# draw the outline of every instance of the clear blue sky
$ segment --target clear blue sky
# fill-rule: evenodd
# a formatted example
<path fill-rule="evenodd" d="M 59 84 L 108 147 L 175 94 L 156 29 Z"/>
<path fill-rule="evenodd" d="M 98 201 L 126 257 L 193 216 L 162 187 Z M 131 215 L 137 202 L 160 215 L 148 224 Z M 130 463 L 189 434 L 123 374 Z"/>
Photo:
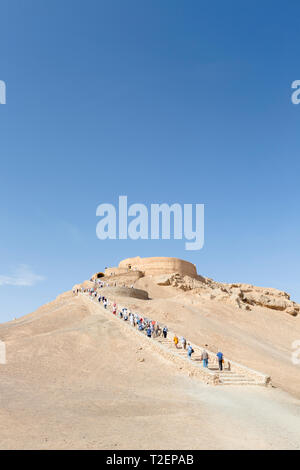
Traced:
<path fill-rule="evenodd" d="M 300 78 L 299 48 L 300 40 L 300 4 L 296 1 L 272 1 L 130 0 L 1 0 L 0 77 L 7 84 L 7 105 L 0 105 L 0 203 L 1 225 L 0 264 L 0 322 L 31 311 L 95 272 L 131 256 L 175 256 L 195 262 L 200 273 L 224 282 L 238 281 L 276 287 L 290 292 L 295 300 L 300 301 L 299 196 L 300 107 L 291 104 L 291 82 Z M 115 203 L 121 194 L 128 195 L 129 203 L 205 203 L 205 247 L 199 252 L 185 251 L 183 241 L 101 241 L 96 238 L 96 206 L 103 202 Z"/>

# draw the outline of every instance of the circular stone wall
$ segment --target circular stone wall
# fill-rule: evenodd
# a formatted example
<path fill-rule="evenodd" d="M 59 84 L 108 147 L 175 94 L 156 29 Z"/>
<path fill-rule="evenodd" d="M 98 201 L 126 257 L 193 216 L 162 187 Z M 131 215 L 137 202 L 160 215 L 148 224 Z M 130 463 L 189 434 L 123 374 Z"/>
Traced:
<path fill-rule="evenodd" d="M 112 287 L 108 286 L 110 287 L 104 287 L 97 290 L 98 294 L 102 294 L 107 297 L 110 298 L 110 296 L 118 296 L 131 297 L 144 300 L 148 300 L 149 299 L 147 291 L 140 289 L 125 287 Z"/>
<path fill-rule="evenodd" d="M 195 265 L 191 263 L 177 258 L 162 257 L 158 257 L 144 258 L 137 257 L 125 259 L 119 263 L 119 268 L 123 269 L 134 270 L 139 270 L 145 273 L 145 275 L 154 275 L 175 273 L 179 273 L 183 275 L 187 275 L 193 277 L 197 277 L 197 271 Z"/>

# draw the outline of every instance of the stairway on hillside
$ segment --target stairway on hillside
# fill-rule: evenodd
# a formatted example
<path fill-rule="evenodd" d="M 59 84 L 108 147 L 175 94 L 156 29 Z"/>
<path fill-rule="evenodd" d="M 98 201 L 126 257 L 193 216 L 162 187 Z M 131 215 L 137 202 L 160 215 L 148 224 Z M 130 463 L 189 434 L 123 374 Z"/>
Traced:
<path fill-rule="evenodd" d="M 217 360 L 212 359 L 210 354 L 208 370 L 217 374 L 219 374 L 219 384 L 226 385 L 257 385 L 255 380 L 240 373 L 235 372 L 229 369 L 229 364 L 227 361 L 227 368 L 225 362 L 224 370 L 220 372 L 217 364 Z M 168 338 L 166 339 L 160 337 L 158 338 L 152 338 L 162 344 L 180 357 L 187 357 L 187 351 L 182 348 L 176 349 L 172 340 Z M 193 345 L 194 352 L 191 359 L 191 362 L 196 364 L 202 366 L 201 356 L 203 348 Z"/>
<path fill-rule="evenodd" d="M 257 371 L 252 370 L 247 367 L 225 359 L 223 371 L 219 371 L 217 358 L 214 353 L 208 351 L 209 359 L 208 368 L 204 368 L 201 360 L 201 356 L 203 348 L 190 342 L 194 350 L 191 360 L 187 356 L 187 351 L 181 347 L 176 348 L 172 339 L 175 335 L 171 331 L 167 332 L 169 337 L 163 338 L 162 336 L 154 337 L 148 340 L 144 331 L 141 331 L 131 325 L 129 321 L 124 321 L 117 316 L 112 314 L 111 302 L 106 310 L 94 297 L 84 294 L 80 294 L 90 299 L 93 303 L 99 307 L 99 311 L 103 314 L 108 315 L 114 320 L 120 322 L 126 329 L 147 339 L 147 345 L 151 344 L 160 346 L 158 350 L 166 355 L 171 360 L 179 361 L 191 375 L 198 375 L 204 382 L 216 385 L 268 385 L 271 378 Z"/>

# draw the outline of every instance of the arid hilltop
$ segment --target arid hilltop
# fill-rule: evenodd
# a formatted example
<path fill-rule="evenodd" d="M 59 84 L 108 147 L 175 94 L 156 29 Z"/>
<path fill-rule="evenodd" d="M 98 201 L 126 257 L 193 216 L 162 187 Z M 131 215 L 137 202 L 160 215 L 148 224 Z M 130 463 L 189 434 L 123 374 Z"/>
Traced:
<path fill-rule="evenodd" d="M 106 268 L 105 273 L 106 276 L 122 274 L 127 274 L 135 271 L 139 272 L 144 276 L 149 276 L 176 272 L 188 276 L 197 278 L 197 271 L 195 265 L 189 262 L 177 258 L 163 257 L 158 257 L 144 258 L 137 257 L 126 259 L 120 262 L 118 267 Z"/>
<path fill-rule="evenodd" d="M 0 367 L 0 448 L 85 449 L 151 449 L 197 449 L 299 449 L 300 419 L 299 411 L 300 387 L 299 367 L 291 362 L 292 342 L 300 338 L 300 317 L 297 304 L 293 303 L 286 294 L 271 288 L 260 288 L 243 284 L 222 284 L 199 275 L 193 264 L 170 258 L 147 259 L 133 258 L 120 263 L 120 272 L 113 268 L 103 269 L 89 279 L 74 286 L 75 294 L 70 290 L 36 311 L 17 320 L 0 325 L 0 340 L 5 341 L 7 350 L 7 364 Z M 95 289 L 120 308 L 125 306 L 132 311 L 154 319 L 194 344 L 206 346 L 212 356 L 220 349 L 228 359 L 272 377 L 272 386 L 224 385 L 208 385 L 192 374 L 187 374 L 185 364 L 159 354 L 152 344 L 152 340 L 143 339 L 97 301 L 81 290 Z"/>
<path fill-rule="evenodd" d="M 133 280 L 135 281 L 143 277 L 151 277 L 158 285 L 171 286 L 179 288 L 184 291 L 199 297 L 222 302 L 228 302 L 240 308 L 251 310 L 251 306 L 260 306 L 280 311 L 284 311 L 289 314 L 296 315 L 300 312 L 300 305 L 290 299 L 290 295 L 285 292 L 272 288 L 257 287 L 249 284 L 235 283 L 229 284 L 217 282 L 213 280 L 197 274 L 196 265 L 177 258 L 166 258 L 162 257 L 146 258 L 134 257 L 136 258 L 129 258 L 120 262 L 118 267 L 106 268 L 105 273 L 96 273 L 91 280 L 103 277 L 111 281 L 117 279 L 119 283 L 123 283 L 127 285 Z"/>

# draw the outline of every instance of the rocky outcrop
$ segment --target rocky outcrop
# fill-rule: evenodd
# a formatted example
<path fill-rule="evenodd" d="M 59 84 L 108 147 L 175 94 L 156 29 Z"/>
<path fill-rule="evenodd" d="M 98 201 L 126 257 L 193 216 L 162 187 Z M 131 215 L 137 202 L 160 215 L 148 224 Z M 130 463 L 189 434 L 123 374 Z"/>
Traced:
<path fill-rule="evenodd" d="M 268 308 L 276 310 L 283 311 L 292 315 L 297 315 L 300 310 L 300 305 L 290 300 L 290 295 L 282 291 L 275 289 L 267 289 L 243 284 L 236 288 L 239 290 L 239 295 L 242 301 L 250 305 L 257 305 Z"/>
<path fill-rule="evenodd" d="M 180 289 L 184 291 L 189 291 L 193 294 L 198 295 L 207 300 L 214 300 L 222 302 L 228 302 L 241 309 L 250 310 L 254 306 L 259 306 L 276 310 L 283 311 L 291 315 L 297 315 L 300 311 L 300 305 L 290 300 L 289 294 L 274 288 L 268 288 L 258 287 L 248 284 L 228 284 L 216 282 L 211 279 L 198 276 L 197 279 L 187 276 L 183 276 L 179 273 L 172 273 L 174 274 L 157 277 L 156 281 L 158 285 L 167 286 L 172 286 Z"/>
<path fill-rule="evenodd" d="M 185 291 L 199 288 L 202 289 L 203 287 L 203 283 L 205 282 L 205 278 L 192 278 L 186 275 L 184 276 L 179 273 L 171 273 L 173 274 L 168 274 L 157 277 L 155 279 L 158 285 L 165 286 L 170 286 L 177 287 Z"/>

